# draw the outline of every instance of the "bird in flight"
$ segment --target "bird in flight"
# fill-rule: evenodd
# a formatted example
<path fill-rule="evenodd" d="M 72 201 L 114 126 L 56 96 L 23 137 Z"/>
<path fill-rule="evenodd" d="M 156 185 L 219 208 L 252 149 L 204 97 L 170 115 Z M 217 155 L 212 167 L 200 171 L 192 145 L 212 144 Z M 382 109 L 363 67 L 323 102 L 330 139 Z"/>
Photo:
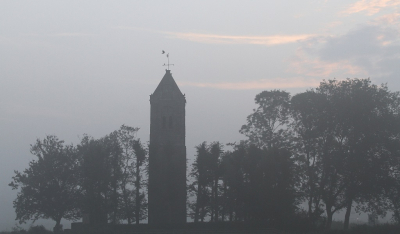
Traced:
<path fill-rule="evenodd" d="M 166 53 L 164 52 L 166 51 L 162 50 L 162 54 Z"/>

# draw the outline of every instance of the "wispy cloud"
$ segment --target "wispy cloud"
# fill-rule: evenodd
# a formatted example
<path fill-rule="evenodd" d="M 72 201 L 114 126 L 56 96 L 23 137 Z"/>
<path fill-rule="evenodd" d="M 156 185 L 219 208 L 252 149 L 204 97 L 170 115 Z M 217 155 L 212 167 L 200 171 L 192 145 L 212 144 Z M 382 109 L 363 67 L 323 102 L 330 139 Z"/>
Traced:
<path fill-rule="evenodd" d="M 399 51 L 400 38 L 399 40 L 400 31 L 397 25 L 386 25 L 379 23 L 361 25 L 345 34 L 337 36 L 330 36 L 315 38 L 302 42 L 295 55 L 290 61 L 288 70 L 298 76 L 327 78 L 364 77 L 371 77 L 388 80 L 389 79 L 398 80 L 396 76 L 399 72 L 400 50 Z M 381 19 L 391 22 L 397 19 L 397 14 L 390 14 Z"/>
<path fill-rule="evenodd" d="M 60 33 L 52 34 L 49 36 L 64 37 L 75 37 L 90 36 L 94 35 L 95 34 L 83 33 L 77 33 L 71 32 L 68 32 L 64 33 Z"/>
<path fill-rule="evenodd" d="M 189 33 L 184 33 L 166 32 L 170 37 L 179 39 L 192 41 L 201 43 L 220 44 L 246 44 L 265 45 L 269 46 L 274 45 L 278 45 L 283 44 L 292 43 L 312 37 L 313 35 L 306 34 L 294 35 L 283 35 L 261 36 L 243 36 L 225 35 L 211 34 Z"/>
<path fill-rule="evenodd" d="M 126 30 L 138 30 L 162 34 L 166 35 L 169 38 L 191 41 L 200 43 L 217 44 L 245 44 L 264 45 L 268 46 L 284 44 L 293 43 L 315 36 L 311 34 L 282 35 L 259 36 L 247 35 L 226 35 L 214 34 L 200 33 L 178 32 L 160 31 L 148 29 L 139 28 L 135 27 L 119 26 L 116 28 Z"/>
<path fill-rule="evenodd" d="M 400 5 L 400 0 L 362 0 L 353 4 L 342 12 L 341 13 L 346 15 L 348 14 L 352 14 L 361 12 L 365 11 L 369 15 L 373 15 L 379 12 L 384 8 L 389 7 Z"/>
<path fill-rule="evenodd" d="M 224 82 L 216 83 L 194 82 L 178 82 L 180 86 L 193 86 L 198 87 L 219 89 L 238 90 L 263 89 L 275 89 L 292 88 L 296 88 L 313 87 L 318 86 L 320 80 L 316 79 L 307 79 L 300 77 L 293 78 L 286 78 L 264 79 L 245 82 Z"/>
<path fill-rule="evenodd" d="M 289 68 L 289 72 L 293 72 L 297 74 L 309 77 L 330 78 L 334 74 L 346 74 L 346 78 L 350 75 L 366 75 L 365 71 L 357 65 L 352 64 L 350 60 L 329 61 L 325 61 L 317 57 L 311 56 L 303 51 L 299 50 L 296 54 L 295 58 L 291 60 Z"/>
<path fill-rule="evenodd" d="M 388 25 L 399 25 L 400 23 L 400 13 L 396 12 L 394 13 L 383 15 L 377 18 L 370 22 L 373 24 Z"/>

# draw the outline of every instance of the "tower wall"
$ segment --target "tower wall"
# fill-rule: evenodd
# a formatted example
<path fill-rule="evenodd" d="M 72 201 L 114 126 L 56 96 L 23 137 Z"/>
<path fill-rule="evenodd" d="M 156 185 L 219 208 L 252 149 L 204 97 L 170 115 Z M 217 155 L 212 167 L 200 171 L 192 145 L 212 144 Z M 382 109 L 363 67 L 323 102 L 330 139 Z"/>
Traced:
<path fill-rule="evenodd" d="M 148 219 L 149 224 L 174 223 L 186 223 L 186 157 L 185 134 L 185 105 L 186 101 L 172 77 L 171 73 L 167 70 L 166 74 L 155 91 L 150 97 L 151 110 L 150 133 L 149 164 Z"/>

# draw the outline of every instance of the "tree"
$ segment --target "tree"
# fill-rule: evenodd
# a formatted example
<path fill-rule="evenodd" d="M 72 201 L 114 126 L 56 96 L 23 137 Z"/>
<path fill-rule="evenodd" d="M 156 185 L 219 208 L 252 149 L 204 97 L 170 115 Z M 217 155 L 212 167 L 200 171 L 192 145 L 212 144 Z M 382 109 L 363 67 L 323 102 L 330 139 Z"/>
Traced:
<path fill-rule="evenodd" d="M 307 213 L 310 222 L 313 226 L 323 212 L 320 189 L 322 174 L 322 151 L 324 143 L 327 143 L 326 138 L 327 134 L 326 123 L 330 116 L 331 115 L 328 110 L 329 106 L 326 98 L 324 95 L 317 93 L 313 90 L 311 90 L 298 94 L 292 97 L 291 102 L 291 113 L 292 121 L 290 126 L 294 134 L 294 149 L 296 153 L 297 162 L 300 168 L 301 181 L 300 190 L 302 195 L 307 202 L 308 208 Z"/>
<path fill-rule="evenodd" d="M 322 213 L 323 206 L 325 206 L 325 210 L 327 217 L 326 228 L 330 230 L 333 214 L 344 207 L 344 191 L 345 187 L 343 173 L 343 158 L 339 147 L 342 140 L 341 136 L 338 132 L 337 110 L 335 109 L 331 99 L 327 94 L 321 92 L 317 89 L 298 94 L 293 97 L 291 101 L 291 115 L 293 120 L 290 125 L 294 135 L 294 149 L 297 155 L 297 162 L 301 169 L 302 181 L 300 189 L 308 204 L 308 217 L 311 224 L 315 224 Z"/>
<path fill-rule="evenodd" d="M 88 213 L 89 217 L 90 223 L 94 224 L 103 223 L 108 223 L 108 220 L 116 224 L 119 219 L 117 209 L 119 207 L 118 200 L 118 183 L 122 177 L 121 168 L 118 159 L 121 159 L 120 154 L 122 150 L 117 142 L 114 138 L 107 137 L 99 139 L 95 139 L 86 135 L 83 138 L 78 146 L 78 151 L 82 159 L 81 164 L 81 183 L 83 195 L 82 208 L 84 213 Z"/>
<path fill-rule="evenodd" d="M 141 168 L 146 161 L 146 158 L 147 152 L 143 146 L 140 141 L 140 139 L 133 141 L 133 148 L 135 155 L 135 216 L 136 224 L 139 224 L 140 220 L 142 220 L 146 218 L 147 208 L 147 204 L 145 198 L 145 193 L 141 190 L 142 184 L 142 177 Z"/>
<path fill-rule="evenodd" d="M 194 180 L 189 186 L 189 194 L 194 194 L 196 197 L 196 201 L 190 205 L 194 211 L 193 217 L 195 222 L 199 221 L 203 222 L 205 217 L 208 212 L 207 207 L 209 203 L 209 191 L 207 187 L 207 181 L 209 176 L 208 174 L 207 163 L 209 156 L 209 150 L 206 142 L 204 142 L 199 145 L 195 147 L 197 152 L 197 154 L 194 162 L 192 165 L 192 169 L 190 175 Z"/>
<path fill-rule="evenodd" d="M 295 213 L 297 202 L 298 201 L 295 188 L 297 183 L 295 174 L 296 168 L 291 153 L 287 150 L 275 147 L 262 149 L 254 145 L 247 144 L 244 140 L 238 144 L 235 143 L 233 152 L 227 152 L 223 155 L 220 166 L 220 175 L 222 179 L 222 192 L 220 197 L 222 209 L 221 219 L 224 220 L 227 212 L 229 216 L 229 221 L 244 221 L 257 222 L 265 224 L 280 224 L 285 220 L 292 217 Z"/>
<path fill-rule="evenodd" d="M 211 214 L 211 220 L 216 222 L 218 221 L 219 213 L 219 183 L 221 175 L 221 170 L 220 166 L 221 160 L 221 156 L 223 153 L 223 146 L 218 142 L 212 142 L 209 147 L 210 163 L 209 167 L 210 169 L 210 176 L 209 181 L 210 179 L 212 189 L 211 190 L 212 197 L 211 201 L 212 205 Z"/>
<path fill-rule="evenodd" d="M 16 220 L 22 223 L 32 219 L 35 221 L 41 218 L 54 220 L 56 224 L 54 228 L 55 233 L 61 230 L 60 222 L 62 218 L 69 220 L 75 220 L 80 217 L 79 208 L 80 192 L 78 184 L 78 157 L 76 152 L 76 148 L 72 145 L 64 145 L 64 141 L 60 140 L 55 136 L 51 135 L 42 140 L 38 139 L 34 145 L 31 145 L 31 153 L 38 158 L 29 162 L 29 167 L 22 172 L 15 171 L 15 175 L 12 182 L 8 185 L 15 189 L 20 189 L 13 203 L 16 213 Z"/>
<path fill-rule="evenodd" d="M 290 94 L 284 91 L 278 90 L 274 90 L 270 91 L 264 91 L 257 95 L 254 102 L 258 105 L 257 109 L 252 110 L 255 111 L 247 117 L 247 124 L 242 126 L 240 132 L 248 137 L 249 142 L 259 147 L 265 147 L 272 148 L 273 146 L 282 147 L 289 141 L 287 133 L 285 130 L 289 121 Z"/>
<path fill-rule="evenodd" d="M 147 152 L 141 143 L 135 136 L 139 129 L 123 125 L 119 129 L 99 139 L 95 139 L 86 135 L 78 146 L 78 151 L 82 160 L 81 165 L 82 170 L 81 183 L 84 196 L 82 209 L 89 214 L 90 223 L 119 223 L 124 219 L 130 224 L 133 220 L 137 224 L 142 220 L 146 218 L 147 206 L 144 191 L 142 187 L 143 181 L 143 172 L 142 170 L 145 165 Z"/>
<path fill-rule="evenodd" d="M 142 220 L 146 218 L 147 209 L 147 205 L 144 192 L 142 188 L 143 180 L 143 173 L 142 168 L 147 161 L 146 155 L 148 153 L 140 141 L 140 139 L 136 139 L 136 135 L 139 128 L 129 127 L 131 126 L 122 125 L 119 130 L 114 131 L 112 134 L 116 135 L 117 138 L 122 150 L 121 155 L 122 179 L 121 177 L 120 185 L 122 202 L 121 207 L 121 219 L 127 220 L 128 224 L 131 224 L 133 219 L 137 225 Z"/>
<path fill-rule="evenodd" d="M 377 86 L 372 84 L 369 79 L 349 79 L 341 81 L 332 80 L 321 82 L 317 91 L 327 97 L 334 112 L 335 138 L 338 145 L 337 157 L 339 157 L 341 170 L 340 174 L 343 180 L 345 205 L 346 209 L 344 228 L 347 229 L 349 225 L 350 212 L 355 201 L 362 209 L 366 209 L 362 204 L 367 203 L 375 197 L 380 197 L 383 191 L 385 182 L 390 179 L 390 175 L 391 169 L 397 164 L 392 164 L 393 159 L 398 151 L 398 147 L 392 147 L 398 145 L 400 128 L 400 122 L 398 121 L 399 105 L 399 94 L 390 92 L 386 85 Z M 374 210 L 374 212 L 379 213 L 383 211 Z M 371 208 L 369 204 L 367 210 Z M 340 168 L 336 165 L 336 169 Z"/>

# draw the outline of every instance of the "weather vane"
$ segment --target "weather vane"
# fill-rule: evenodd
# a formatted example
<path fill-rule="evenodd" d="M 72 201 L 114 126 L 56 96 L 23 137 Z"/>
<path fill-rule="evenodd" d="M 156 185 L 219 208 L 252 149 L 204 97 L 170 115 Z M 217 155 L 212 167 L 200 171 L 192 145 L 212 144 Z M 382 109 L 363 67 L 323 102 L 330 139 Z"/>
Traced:
<path fill-rule="evenodd" d="M 168 68 L 169 71 L 169 66 L 172 65 L 172 66 L 175 64 L 170 64 L 169 61 L 169 53 L 166 54 L 168 61 L 168 62 L 166 65 L 164 62 L 163 66 L 167 66 Z M 166 51 L 162 50 L 162 54 L 165 54 L 165 52 Z"/>

